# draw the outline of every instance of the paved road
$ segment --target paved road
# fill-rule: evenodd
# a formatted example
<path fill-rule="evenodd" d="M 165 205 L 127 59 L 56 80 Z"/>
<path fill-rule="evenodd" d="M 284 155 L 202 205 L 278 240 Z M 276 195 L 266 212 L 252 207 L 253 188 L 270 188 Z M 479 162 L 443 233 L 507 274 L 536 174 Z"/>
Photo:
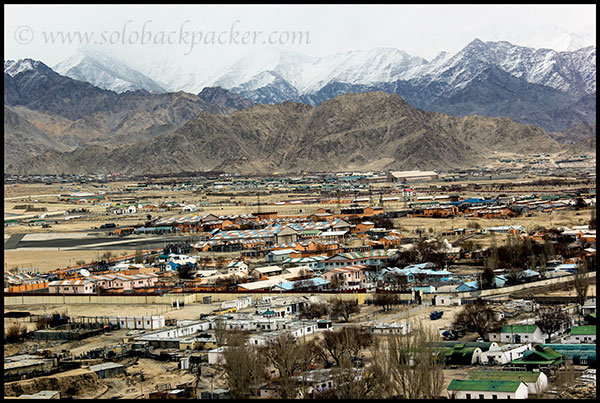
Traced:
<path fill-rule="evenodd" d="M 376 325 L 380 323 L 388 323 L 398 321 L 398 319 L 409 317 L 414 317 L 417 313 L 430 307 L 431 305 L 428 304 L 424 305 L 417 305 L 407 310 L 398 313 L 385 315 L 378 313 L 378 320 L 364 320 L 359 322 L 345 323 L 334 323 L 333 328 L 349 327 L 366 325 L 371 326 Z"/>
<path fill-rule="evenodd" d="M 60 248 L 66 250 L 124 250 L 128 250 L 135 249 L 139 244 L 145 249 L 153 249 L 163 247 L 169 243 L 184 242 L 188 243 L 198 241 L 197 237 L 184 236 L 178 235 L 169 236 L 123 237 L 103 237 L 59 238 L 45 240 L 25 241 L 22 240 L 25 234 L 13 234 L 4 244 L 4 250 L 14 249 L 41 248 Z"/>
<path fill-rule="evenodd" d="M 4 242 L 4 249 L 15 249 L 16 247 L 26 234 L 13 234 L 9 239 Z"/>
<path fill-rule="evenodd" d="M 41 195 L 28 195 L 18 196 L 8 197 L 4 197 L 4 200 L 14 200 L 32 198 L 38 198 L 45 197 L 49 196 L 60 197 L 60 194 L 43 194 Z"/>

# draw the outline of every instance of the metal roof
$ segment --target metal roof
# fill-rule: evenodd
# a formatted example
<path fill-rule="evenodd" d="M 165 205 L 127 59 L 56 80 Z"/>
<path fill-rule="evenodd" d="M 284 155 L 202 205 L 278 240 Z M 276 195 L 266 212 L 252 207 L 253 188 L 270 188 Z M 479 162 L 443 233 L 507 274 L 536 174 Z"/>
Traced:
<path fill-rule="evenodd" d="M 117 368 L 121 368 L 125 367 L 123 365 L 111 362 L 108 362 L 104 363 L 90 366 L 89 369 L 95 372 L 101 371 L 104 370 Z"/>
<path fill-rule="evenodd" d="M 492 380 L 511 381 L 537 382 L 541 372 L 515 371 L 475 371 L 471 373 L 471 379 L 483 379 Z"/>
<path fill-rule="evenodd" d="M 596 327 L 595 325 L 593 326 L 575 326 L 571 329 L 570 334 L 571 335 L 596 335 Z"/>
<path fill-rule="evenodd" d="M 447 389 L 449 390 L 464 391 L 478 391 L 501 392 L 516 392 L 519 387 L 522 383 L 521 381 L 497 380 L 482 380 L 478 379 L 464 380 L 453 379 Z"/>

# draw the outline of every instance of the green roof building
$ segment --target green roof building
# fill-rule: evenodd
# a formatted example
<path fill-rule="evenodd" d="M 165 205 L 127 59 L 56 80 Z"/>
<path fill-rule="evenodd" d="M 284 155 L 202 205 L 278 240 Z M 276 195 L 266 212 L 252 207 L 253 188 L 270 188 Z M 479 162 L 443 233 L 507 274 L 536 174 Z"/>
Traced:
<path fill-rule="evenodd" d="M 527 385 L 529 394 L 541 394 L 548 388 L 548 377 L 542 372 L 514 371 L 474 371 L 471 375 L 470 379 L 509 381 L 519 381 L 523 382 Z"/>
<path fill-rule="evenodd" d="M 596 343 L 596 325 L 590 325 L 588 326 L 574 326 L 571 330 L 567 342 L 576 344 L 583 343 Z"/>
<path fill-rule="evenodd" d="M 443 357 L 443 361 L 445 365 L 475 365 L 479 360 L 480 356 L 483 351 L 488 351 L 492 345 L 497 346 L 497 343 L 485 342 L 472 342 L 445 341 L 441 342 L 435 342 L 429 343 L 429 345 L 440 349 Z"/>
<path fill-rule="evenodd" d="M 594 342 L 589 344 L 543 344 L 540 346 L 551 348 L 561 354 L 563 359 L 572 361 L 576 365 L 587 365 L 594 368 L 596 367 L 596 346 Z"/>
<path fill-rule="evenodd" d="M 504 325 L 499 334 L 496 334 L 498 338 L 494 339 L 490 333 L 490 340 L 497 341 L 503 343 L 545 343 L 545 336 L 537 325 Z"/>
<path fill-rule="evenodd" d="M 596 333 L 596 326 L 575 326 L 570 330 L 570 335 L 595 335 Z"/>
<path fill-rule="evenodd" d="M 466 399 L 521 399 L 526 399 L 528 396 L 528 389 L 526 384 L 522 381 L 477 379 L 463 380 L 453 379 L 449 385 L 447 391 L 449 398 Z"/>
<path fill-rule="evenodd" d="M 521 358 L 512 361 L 507 365 L 514 367 L 523 367 L 528 371 L 535 369 L 548 369 L 557 367 L 563 364 L 564 362 L 561 354 L 549 347 L 545 347 L 541 345 L 536 345 L 534 349 L 526 352 L 524 354 Z"/>

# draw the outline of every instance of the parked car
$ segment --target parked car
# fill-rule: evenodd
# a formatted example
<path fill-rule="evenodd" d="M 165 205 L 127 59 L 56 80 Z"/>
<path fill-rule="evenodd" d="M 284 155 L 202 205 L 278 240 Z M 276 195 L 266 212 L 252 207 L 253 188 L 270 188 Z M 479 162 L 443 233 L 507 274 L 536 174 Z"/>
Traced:
<path fill-rule="evenodd" d="M 440 319 L 443 315 L 443 311 L 434 311 L 430 313 L 430 318 L 431 320 L 435 320 Z"/>

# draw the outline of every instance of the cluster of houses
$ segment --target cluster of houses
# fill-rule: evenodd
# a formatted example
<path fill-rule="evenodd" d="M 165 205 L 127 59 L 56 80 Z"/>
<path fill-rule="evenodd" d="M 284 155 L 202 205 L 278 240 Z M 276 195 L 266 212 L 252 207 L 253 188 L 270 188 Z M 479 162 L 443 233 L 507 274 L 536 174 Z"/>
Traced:
<path fill-rule="evenodd" d="M 409 205 L 412 209 L 409 217 L 433 217 L 444 218 L 457 216 L 483 218 L 508 218 L 542 212 L 548 212 L 566 209 L 574 207 L 577 203 L 576 198 L 557 195 L 550 195 L 538 197 L 529 196 L 511 197 L 506 197 L 495 199 L 470 198 L 462 199 L 457 197 L 441 196 L 418 196 Z M 586 205 L 590 207 L 595 206 L 595 198 L 582 199 Z"/>
<path fill-rule="evenodd" d="M 543 333 L 538 325 L 525 323 L 504 325 L 499 331 L 486 334 L 488 342 L 473 342 L 447 341 L 436 344 L 442 348 L 442 353 L 446 358 L 445 362 L 449 365 L 475 365 L 500 367 L 496 369 L 470 372 L 470 379 L 453 379 L 447 388 L 448 398 L 479 399 L 527 399 L 532 395 L 539 396 L 550 388 L 548 379 L 567 362 L 574 365 L 592 368 L 595 375 L 596 361 L 596 319 L 594 306 L 593 313 L 591 307 L 585 316 L 584 325 L 574 325 L 572 317 L 570 322 L 551 335 Z M 595 376 L 580 380 L 584 383 L 591 381 L 590 386 L 595 387 Z M 546 343 L 551 336 L 557 339 L 552 343 Z"/>
<path fill-rule="evenodd" d="M 101 290 L 111 291 L 110 290 L 128 291 L 136 289 L 146 289 L 155 286 L 158 281 L 159 276 L 154 273 L 125 275 L 127 274 L 114 273 L 114 274 L 91 275 L 78 279 L 68 279 L 52 281 L 48 283 L 48 291 L 52 294 L 95 294 Z"/>
<path fill-rule="evenodd" d="M 438 351 L 445 366 L 481 367 L 470 372 L 467 379 L 452 379 L 446 391 L 449 398 L 483 399 L 520 399 L 540 396 L 550 388 L 549 378 L 566 362 L 593 368 L 596 366 L 595 325 L 573 326 L 568 336 L 564 337 L 561 342 L 547 343 L 546 337 L 536 325 L 505 325 L 496 336 L 490 335 L 490 341 L 465 342 L 461 341 L 446 341 L 431 343 L 431 347 Z M 178 321 L 177 325 L 145 332 L 134 337 L 135 341 L 159 348 L 172 348 L 192 354 L 199 349 L 207 354 L 207 364 L 213 366 L 223 362 L 226 346 L 219 345 L 212 334 L 219 325 L 225 330 L 239 329 L 249 332 L 248 345 L 263 346 L 275 337 L 283 333 L 288 333 L 299 339 L 334 329 L 330 320 L 301 320 L 296 318 L 303 306 L 316 302 L 321 297 L 309 296 L 265 296 L 253 303 L 251 295 L 233 300 L 223 302 L 214 314 L 199 321 Z M 413 330 L 409 321 L 362 326 L 364 330 L 377 334 L 408 334 Z M 334 387 L 334 374 L 330 367 L 302 374 L 303 379 L 313 379 L 315 391 Z M 260 386 L 259 397 L 276 397 L 276 389 L 271 381 Z M 236 313 L 230 310 L 235 307 L 248 313 Z M 499 341 L 491 341 L 494 336 Z M 189 356 L 180 360 L 189 360 Z"/>
<path fill-rule="evenodd" d="M 480 278 L 475 275 L 457 275 L 451 266 L 440 267 L 428 262 L 399 267 L 389 264 L 411 245 L 399 244 L 397 248 L 374 249 L 369 245 L 350 252 L 340 241 L 323 241 L 312 238 L 302 239 L 302 231 L 313 231 L 317 226 L 328 229 L 324 233 L 336 233 L 331 228 L 345 228 L 349 225 L 342 220 L 337 219 L 333 221 L 311 222 L 304 221 L 273 225 L 264 229 L 252 230 L 214 230 L 211 240 L 191 245 L 197 250 L 201 250 L 203 244 L 213 242 L 268 241 L 269 245 L 261 266 L 243 259 L 244 250 L 239 257 L 226 260 L 221 268 L 207 266 L 206 257 L 165 252 L 151 265 L 121 262 L 84 277 L 78 269 L 69 270 L 69 276 L 51 279 L 48 275 L 29 273 L 5 273 L 5 290 L 15 292 L 47 289 L 52 294 L 94 294 L 98 292 L 151 292 L 159 288 L 167 290 L 170 283 L 167 279 L 183 267 L 189 267 L 194 278 L 186 282 L 187 287 L 204 288 L 234 281 L 238 291 L 271 291 L 326 290 L 330 289 L 349 290 L 383 288 L 419 291 L 424 294 L 476 292 L 481 289 Z M 565 260 L 558 259 L 547 262 L 544 273 L 531 267 L 519 273 L 522 282 L 569 275 L 576 271 L 578 257 Z M 581 250 L 582 259 L 595 252 L 595 231 L 585 226 L 561 229 L 563 235 L 572 236 L 575 245 L 584 242 L 588 247 Z M 369 222 L 364 222 L 354 227 L 371 238 L 381 237 L 370 242 L 378 242 L 396 235 L 393 231 L 380 231 Z M 485 232 L 522 233 L 526 229 L 521 226 L 486 227 Z M 494 276 L 493 287 L 498 288 L 504 287 L 508 281 L 506 275 L 499 269 Z M 460 249 L 445 241 L 444 248 L 449 255 L 459 255 Z M 542 236 L 534 233 L 533 238 Z"/>

